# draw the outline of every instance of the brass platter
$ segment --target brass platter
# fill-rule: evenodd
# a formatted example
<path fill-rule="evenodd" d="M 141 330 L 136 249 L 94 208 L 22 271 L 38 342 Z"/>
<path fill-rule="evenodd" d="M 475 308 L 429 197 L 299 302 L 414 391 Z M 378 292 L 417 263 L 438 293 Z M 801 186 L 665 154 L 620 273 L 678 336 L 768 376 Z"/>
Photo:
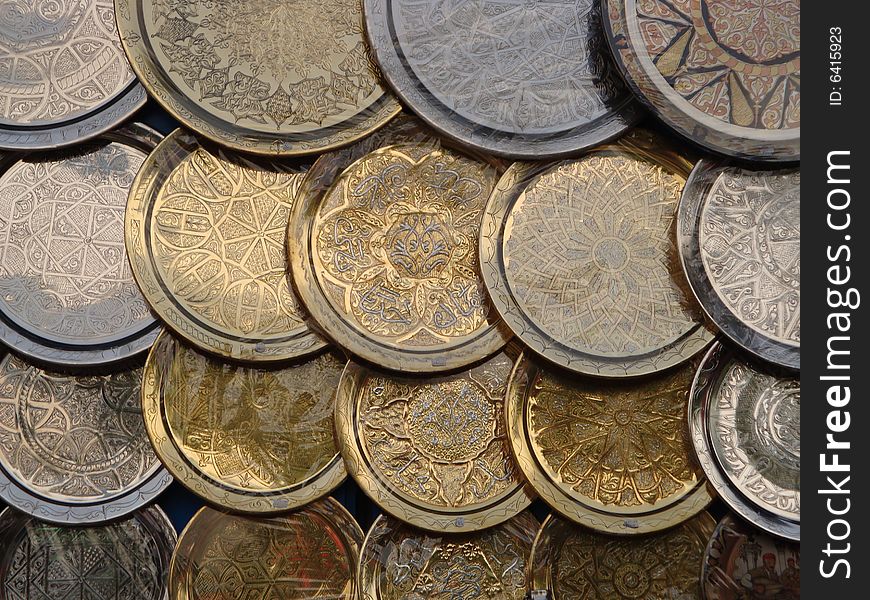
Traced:
<path fill-rule="evenodd" d="M 515 163 L 500 180 L 485 209 L 480 238 L 481 271 L 492 303 L 519 340 L 543 357 L 574 372 L 609 377 L 642 376 L 677 365 L 704 349 L 714 339 L 694 302 L 679 265 L 673 232 L 678 202 L 692 163 L 677 153 L 666 137 L 641 130 L 634 130 L 622 138 L 576 159 L 541 163 Z"/>
<path fill-rule="evenodd" d="M 134 280 L 125 250 L 123 227 L 127 195 L 139 167 L 162 136 L 140 124 L 131 124 L 75 149 L 57 150 L 19 158 L 10 153 L 0 158 L 0 339 L 19 353 L 40 362 L 68 366 L 94 366 L 120 361 L 147 350 L 160 330 Z"/>
<path fill-rule="evenodd" d="M 709 317 L 731 340 L 762 359 L 792 369 L 800 369 L 800 172 L 798 168 L 776 169 L 749 168 L 710 160 L 698 161 L 687 183 L 679 207 L 678 243 L 683 267 L 695 295 Z"/>
<path fill-rule="evenodd" d="M 479 600 L 524 600 L 528 586 L 527 571 L 532 544 L 539 524 L 527 510 L 503 523 L 479 532 L 442 535 L 436 532 L 421 531 L 388 516 L 380 516 L 367 534 L 361 553 L 358 577 L 361 600 L 410 600 L 468 598 Z"/>
<path fill-rule="evenodd" d="M 506 412 L 510 442 L 521 470 L 540 497 L 565 517 L 591 528 L 610 534 L 642 534 L 675 526 L 701 512 L 712 500 L 703 472 L 695 460 L 686 417 L 690 389 L 697 360 L 651 379 L 622 381 L 582 378 L 550 368 L 524 355 L 517 363 L 511 376 L 506 399 Z"/>
<path fill-rule="evenodd" d="M 504 397 L 510 372 L 520 352 L 517 348 L 510 347 L 483 363 L 460 373 L 420 380 L 378 371 L 350 362 L 342 375 L 335 410 L 335 419 L 339 445 L 349 472 L 364 491 L 384 510 L 407 523 L 428 530 L 451 533 L 474 531 L 500 523 L 516 515 L 529 505 L 533 497 L 512 457 L 504 420 Z"/>
<path fill-rule="evenodd" d="M 443 146 L 430 140 L 383 146 L 357 159 L 324 189 L 323 185 L 304 183 L 296 199 L 288 233 L 290 258 L 296 289 L 314 321 L 338 345 L 363 360 L 389 369 L 425 373 L 457 369 L 489 356 L 505 344 L 510 336 L 489 304 L 479 273 L 477 250 L 481 212 L 502 166 Z M 341 161 L 339 156 L 320 160 Z M 330 170 L 325 165 L 318 168 L 319 172 Z"/>
<path fill-rule="evenodd" d="M 274 369 L 260 369 L 223 363 L 198 352 L 164 332 L 155 343 L 144 369 L 142 392 L 142 407 L 147 433 L 158 456 L 177 481 L 204 499 L 224 509 L 252 513 L 273 513 L 295 508 L 327 494 L 344 480 L 346 472 L 334 440 L 333 413 L 335 393 L 346 359 L 331 353 L 324 353 L 296 365 Z"/>
<path fill-rule="evenodd" d="M 701 595 L 698 573 L 707 543 L 715 527 L 715 521 L 708 513 L 703 512 L 678 527 L 652 534 L 627 538 L 604 535 L 579 526 L 553 515 L 546 519 L 535 540 L 530 564 L 532 590 L 548 592 L 548 600 L 677 600 L 699 599 Z"/>
<path fill-rule="evenodd" d="M 355 573 L 364 534 L 351 516 L 335 499 L 327 498 L 281 517 L 257 518 L 230 515 L 205 507 L 194 516 L 182 533 L 171 562 L 169 578 L 169 600 L 212 600 L 216 598 L 335 600 L 355 600 L 357 596 Z"/>
<path fill-rule="evenodd" d="M 172 479 L 159 462 L 147 438 L 140 406 L 141 366 L 111 373 L 72 376 L 52 373 L 28 364 L 10 353 L 0 363 L 0 498 L 8 504 L 42 520 L 60 524 L 90 524 L 104 522 L 126 515 L 151 501 L 172 483 Z"/>
<path fill-rule="evenodd" d="M 5 550 L 0 563 L 0 596 L 4 600 L 66 600 L 70 599 L 119 600 L 169 600 L 166 579 L 177 536 L 169 520 L 160 508 L 151 505 L 124 519 L 109 524 L 80 527 L 67 527 L 46 523 L 7 507 L 0 515 L 0 543 Z"/>
<path fill-rule="evenodd" d="M 123 46 L 137 75 L 152 97 L 184 125 L 219 143 L 239 151 L 275 155 L 311 154 L 347 144 L 374 131 L 399 113 L 400 105 L 383 87 L 363 34 L 362 0 L 329 0 L 318 2 L 287 2 L 283 0 L 251 0 L 243 3 L 226 0 L 114 0 Z"/>
<path fill-rule="evenodd" d="M 285 230 L 295 196 L 305 170 L 294 162 L 246 156 L 203 143 L 193 135 L 179 128 L 168 136 L 145 161 L 133 184 L 126 210 L 125 237 L 133 273 L 150 306 L 174 332 L 201 349 L 225 358 L 259 363 L 281 361 L 310 354 L 323 348 L 326 342 L 310 330 L 290 282 L 285 249 Z"/>
<path fill-rule="evenodd" d="M 603 0 L 606 36 L 623 74 L 638 96 L 665 122 L 683 135 L 713 151 L 741 158 L 765 161 L 795 161 L 800 159 L 800 0 L 786 0 L 773 4 L 758 0 Z"/>
<path fill-rule="evenodd" d="M 114 128 L 145 104 L 145 91 L 137 81 L 124 53 L 117 29 L 112 0 L 59 0 L 48 2 L 31 1 L 8 3 L 0 13 L 0 56 L 3 60 L 0 78 L 0 148 L 19 151 L 47 149 L 76 144 Z"/>

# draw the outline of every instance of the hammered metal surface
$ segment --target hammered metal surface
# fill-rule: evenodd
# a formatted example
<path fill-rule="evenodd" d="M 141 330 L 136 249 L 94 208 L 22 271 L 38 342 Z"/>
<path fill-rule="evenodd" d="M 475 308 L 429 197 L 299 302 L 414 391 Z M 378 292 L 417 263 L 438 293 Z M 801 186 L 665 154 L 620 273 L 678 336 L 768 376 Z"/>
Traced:
<path fill-rule="evenodd" d="M 111 524 L 85 527 L 64 527 L 48 524 L 8 508 L 0 516 L 0 539 L 4 552 L 0 565 L 0 597 L 4 600 L 164 600 L 168 599 L 166 583 L 170 560 L 176 541 L 176 534 L 165 514 L 157 507 L 148 507 L 128 518 Z"/>
<path fill-rule="evenodd" d="M 137 171 L 160 137 L 155 131 L 135 124 L 80 148 L 40 154 L 15 161 L 10 155 L 0 165 L 0 340 L 27 356 L 49 363 L 94 365 L 121 360 L 148 348 L 157 334 L 157 325 L 133 278 L 124 245 L 124 213 L 127 195 Z"/>
<path fill-rule="evenodd" d="M 486 207 L 481 232 L 480 253 L 483 276 L 493 304 L 510 328 L 529 347 L 554 363 L 577 372 L 612 377 L 641 375 L 665 369 L 692 357 L 712 340 L 712 335 L 704 326 L 700 310 L 695 307 L 676 259 L 673 235 L 677 205 L 691 163 L 673 152 L 666 139 L 637 129 L 619 141 L 577 159 L 550 163 L 516 163 L 504 174 Z"/>
<path fill-rule="evenodd" d="M 666 122 L 684 135 L 714 151 L 743 158 L 772 161 L 792 161 L 800 159 L 800 4 L 797 0 L 605 0 L 607 37 L 623 73 L 642 99 Z"/>
<path fill-rule="evenodd" d="M 294 366 L 277 369 L 257 369 L 223 363 L 200 353 L 164 333 L 156 341 L 145 367 L 142 399 L 146 430 L 160 459 L 178 481 L 206 500 L 228 510 L 263 513 L 292 509 L 326 494 L 342 482 L 346 473 L 335 443 L 333 421 L 335 394 L 346 360 L 338 355 L 326 353 Z"/>
<path fill-rule="evenodd" d="M 297 600 L 353 600 L 357 597 L 355 575 L 363 533 L 351 515 L 335 500 L 327 498 L 286 516 L 256 519 L 225 514 L 206 507 L 196 514 L 182 533 L 171 564 L 169 580 L 170 600 L 210 600 L 235 598 Z"/>
<path fill-rule="evenodd" d="M 509 436 L 518 464 L 533 488 L 547 503 L 567 517 L 589 527 L 610 533 L 633 534 L 659 530 L 676 525 L 703 510 L 712 500 L 699 465 L 695 462 L 686 416 L 689 393 L 697 361 L 651 379 L 624 381 L 581 379 L 564 372 L 547 368 L 524 356 L 517 363 L 511 376 L 506 401 Z"/>
<path fill-rule="evenodd" d="M 474 2 L 459 0 L 365 0 L 367 33 L 385 77 L 407 105 L 437 130 L 467 145 L 506 156 L 536 158 L 575 152 L 615 137 L 640 117 L 640 111 L 617 73 L 603 39 L 599 2 L 595 0 L 554 0 L 535 2 L 520 0 L 490 0 Z"/>
<path fill-rule="evenodd" d="M 18 509 L 45 520 L 62 523 L 95 523 L 124 515 L 149 502 L 171 482 L 159 462 L 146 436 L 140 405 L 141 368 L 102 375 L 60 375 L 44 371 L 10 354 L 0 362 L 0 498 Z"/>
<path fill-rule="evenodd" d="M 361 554 L 359 572 L 360 598 L 365 600 L 523 600 L 528 582 L 526 572 L 533 541 L 539 524 L 529 512 L 523 512 L 506 522 L 476 533 L 442 535 L 418 530 L 387 516 L 378 517 L 367 535 Z"/>
<path fill-rule="evenodd" d="M 136 81 L 122 48 L 116 25 L 112 0 L 6 0 L 0 4 L 0 148 L 19 150 L 47 149 L 80 142 L 114 127 L 145 103 L 145 92 Z"/>
<path fill-rule="evenodd" d="M 317 152 L 353 141 L 380 127 L 399 112 L 401 106 L 382 87 L 379 74 L 363 36 L 362 0 L 329 0 L 320 2 L 271 0 L 248 1 L 115 0 L 122 41 L 136 73 L 153 97 L 186 126 L 224 145 L 239 150 L 263 154 L 303 154 Z"/>
<path fill-rule="evenodd" d="M 505 521 L 523 510 L 533 499 L 512 456 L 504 420 L 504 398 L 510 373 L 519 350 L 512 348 L 498 354 L 482 364 L 457 374 L 423 380 L 397 376 L 349 363 L 342 376 L 335 409 L 339 445 L 349 471 L 363 490 L 384 510 L 410 524 L 429 530 L 449 532 L 478 530 Z"/>
<path fill-rule="evenodd" d="M 125 235 L 134 277 L 152 308 L 175 332 L 199 348 L 222 357 L 253 362 L 281 361 L 309 354 L 324 347 L 326 343 L 306 326 L 303 311 L 290 284 L 285 247 L 286 228 L 295 195 L 305 171 L 295 163 L 246 156 L 203 144 L 191 134 L 179 129 L 168 136 L 144 163 L 133 184 L 126 211 Z"/>
<path fill-rule="evenodd" d="M 704 160 L 699 162 L 687 183 L 679 209 L 679 246 L 685 272 L 695 294 L 713 322 L 734 341 L 763 359 L 791 368 L 800 368 L 800 173 L 797 169 L 762 170 L 740 167 Z"/>
<path fill-rule="evenodd" d="M 715 520 L 705 511 L 680 526 L 650 535 L 627 538 L 603 535 L 552 515 L 546 519 L 534 543 L 531 560 L 531 583 L 534 589 L 548 590 L 550 600 L 683 600 L 701 598 L 698 571 L 708 541 L 715 527 Z"/>
<path fill-rule="evenodd" d="M 348 167 L 324 194 L 300 195 L 294 204 L 292 239 L 300 241 L 290 247 L 295 284 L 312 318 L 336 343 L 362 359 L 392 369 L 413 372 L 436 372 L 465 366 L 490 355 L 506 343 L 508 337 L 487 300 L 479 273 L 477 247 L 482 208 L 499 175 L 495 165 L 426 142 L 388 146 L 371 152 Z"/>

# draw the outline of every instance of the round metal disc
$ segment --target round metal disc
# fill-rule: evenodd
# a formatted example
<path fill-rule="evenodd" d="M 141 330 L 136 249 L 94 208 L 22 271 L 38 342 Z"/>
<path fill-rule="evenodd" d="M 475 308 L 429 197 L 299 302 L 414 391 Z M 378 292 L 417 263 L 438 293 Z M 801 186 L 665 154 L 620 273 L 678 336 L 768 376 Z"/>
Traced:
<path fill-rule="evenodd" d="M 10 353 L 0 363 L 0 498 L 15 508 L 43 520 L 61 524 L 99 523 L 123 516 L 150 502 L 171 483 L 172 479 L 159 462 L 148 440 L 140 407 L 141 367 L 112 373 L 74 376 L 51 373 L 26 363 Z"/>
<path fill-rule="evenodd" d="M 201 0 L 179 3 L 156 0 L 115 0 L 120 35 L 134 70 L 152 97 L 186 126 L 223 145 L 245 152 L 275 155 L 312 154 L 343 145 L 367 135 L 397 115 L 401 106 L 382 86 L 363 33 L 362 0 L 327 0 L 319 2 L 287 2 L 283 0 L 251 0 L 246 2 Z"/>
<path fill-rule="evenodd" d="M 149 304 L 167 325 L 194 346 L 224 358 L 261 363 L 296 358 L 321 350 L 327 343 L 310 330 L 290 282 L 285 251 L 286 227 L 295 195 L 305 171 L 297 163 L 246 156 L 205 144 L 180 128 L 169 135 L 146 160 L 134 181 L 127 205 L 125 235 L 133 273 Z"/>
<path fill-rule="evenodd" d="M 733 341 L 762 359 L 793 369 L 800 369 L 800 171 L 796 169 L 763 170 L 746 168 L 702 160 L 695 167 L 686 185 L 679 207 L 678 241 L 683 268 L 698 300 L 711 320 Z"/>
<path fill-rule="evenodd" d="M 604 41 L 598 0 L 528 2 L 524 0 L 490 0 L 479 2 L 456 0 L 364 0 L 367 32 L 383 75 L 406 104 L 435 129 L 465 145 L 504 156 L 533 159 L 562 155 L 588 148 L 615 137 L 640 118 L 641 111 L 617 73 Z"/>
<path fill-rule="evenodd" d="M 388 516 L 379 516 L 366 536 L 361 553 L 358 579 L 361 600 L 404 600 L 430 598 L 473 598 L 477 600 L 524 600 L 527 588 L 527 567 L 534 537 L 538 529 L 538 522 L 529 512 L 525 511 L 501 524 L 475 533 L 447 534 L 421 531 Z"/>
<path fill-rule="evenodd" d="M 645 375 L 673 366 L 695 355 L 712 341 L 713 335 L 704 325 L 702 312 L 695 306 L 678 262 L 673 234 L 677 204 L 692 163 L 675 153 L 666 138 L 636 129 L 617 142 L 598 149 L 578 159 L 545 163 L 516 163 L 504 174 L 485 208 L 480 239 L 481 270 L 492 303 L 518 338 L 541 356 L 575 372 L 610 377 Z"/>
<path fill-rule="evenodd" d="M 491 163 L 426 141 L 381 147 L 358 159 L 334 180 L 326 191 L 316 184 L 304 186 L 295 201 L 287 238 L 297 243 L 288 244 L 296 289 L 312 317 L 321 329 L 340 346 L 361 359 L 391 369 L 409 372 L 438 372 L 464 367 L 495 353 L 510 337 L 494 310 L 490 308 L 479 272 L 477 251 L 481 212 L 498 179 L 500 163 Z"/>
<path fill-rule="evenodd" d="M 137 170 L 160 139 L 158 132 L 135 124 L 107 134 L 89 144 L 74 149 L 42 153 L 17 160 L 8 154 L 0 164 L 0 340 L 20 353 L 39 361 L 66 367 L 104 364 L 123 360 L 148 349 L 160 330 L 133 278 L 124 245 L 124 214 L 127 196 Z"/>
<path fill-rule="evenodd" d="M 749 362 L 723 344 L 716 344 L 708 352 L 693 383 L 690 416 L 693 443 L 700 463 L 707 477 L 724 501 L 741 517 L 767 532 L 796 541 L 800 540 L 800 384 L 797 377 L 772 370 L 768 367 Z"/>
<path fill-rule="evenodd" d="M 256 518 L 230 515 L 205 507 L 196 514 L 181 534 L 170 568 L 169 582 L 170 600 L 213 600 L 217 590 L 228 589 L 227 593 L 239 598 L 304 598 L 308 600 L 353 600 L 357 598 L 355 575 L 364 534 L 351 515 L 335 500 L 327 498 L 282 517 Z"/>
<path fill-rule="evenodd" d="M 0 598 L 7 600 L 63 600 L 83 598 L 122 600 L 168 600 L 166 579 L 177 536 L 169 520 L 159 507 L 153 506 L 138 511 L 131 517 L 106 525 L 77 527 L 65 527 L 43 522 L 9 508 L 0 513 L 0 543 L 5 550 L 0 562 Z"/>
<path fill-rule="evenodd" d="M 651 379 L 620 381 L 580 378 L 565 372 L 548 368 L 524 355 L 517 363 L 511 376 L 506 399 L 509 439 L 521 470 L 540 497 L 563 515 L 593 529 L 616 534 L 640 534 L 671 527 L 692 517 L 704 509 L 713 499 L 695 459 L 686 420 L 688 397 L 697 361 Z"/>
<path fill-rule="evenodd" d="M 76 144 L 114 128 L 145 104 L 145 91 L 137 81 L 124 53 L 118 33 L 112 0 L 59 0 L 50 2 L 14 2 L 0 12 L 0 148 L 15 150 L 41 150 Z"/>
<path fill-rule="evenodd" d="M 164 331 L 155 343 L 145 367 L 143 378 L 142 399 L 146 430 L 161 461 L 177 480 L 205 500 L 228 510 L 255 513 L 270 513 L 296 508 L 328 493 L 344 480 L 346 472 L 334 440 L 333 414 L 335 394 L 346 359 L 330 353 L 322 354 L 296 366 L 274 369 L 256 369 L 219 362 L 186 346 Z"/>
<path fill-rule="evenodd" d="M 504 420 L 504 397 L 509 376 L 520 350 L 512 347 L 471 369 L 447 376 L 412 379 L 374 370 L 349 362 L 342 376 L 334 412 L 339 445 L 349 471 L 363 490 L 384 510 L 407 523 L 429 530 L 447 532 L 473 531 L 501 523 L 517 514 L 529 505 L 533 497 L 512 457 Z"/>
<path fill-rule="evenodd" d="M 531 560 L 531 582 L 533 591 L 548 592 L 548 600 L 669 600 L 696 599 L 701 597 L 698 573 L 698 567 L 704 555 L 704 550 L 716 523 L 708 513 L 704 512 L 677 527 L 650 535 L 629 537 L 604 535 L 579 526 L 553 515 L 546 519 L 535 540 Z"/>
<path fill-rule="evenodd" d="M 800 157 L 800 0 L 783 0 L 773 4 L 759 0 L 604 0 L 606 36 L 623 74 L 639 97 L 667 124 L 686 137 L 710 150 L 739 158 L 766 161 L 797 161 Z"/>

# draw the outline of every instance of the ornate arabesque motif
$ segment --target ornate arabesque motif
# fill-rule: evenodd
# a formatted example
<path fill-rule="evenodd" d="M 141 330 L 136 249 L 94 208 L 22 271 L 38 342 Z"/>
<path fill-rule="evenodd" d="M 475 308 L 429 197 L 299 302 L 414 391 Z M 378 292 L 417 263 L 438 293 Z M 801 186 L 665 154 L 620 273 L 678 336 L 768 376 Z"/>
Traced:
<path fill-rule="evenodd" d="M 3 0 L 0 4 L 0 123 L 36 125 L 76 118 L 88 113 L 118 96 L 134 79 L 119 39 L 112 0 Z"/>
<path fill-rule="evenodd" d="M 700 254 L 707 277 L 719 298 L 732 313 L 750 327 L 768 337 L 792 346 L 800 344 L 800 172 L 755 172 L 737 168 L 727 170 L 718 176 L 709 190 L 700 216 L 699 235 Z"/>
<path fill-rule="evenodd" d="M 133 278 L 124 243 L 124 213 L 129 187 L 145 156 L 143 152 L 124 144 L 114 142 L 85 148 L 49 161 L 23 160 L 10 167 L 0 178 L 0 306 L 7 315 L 24 327 L 64 343 L 77 344 L 122 339 L 134 334 L 150 323 L 153 318 Z"/>
<path fill-rule="evenodd" d="M 798 0 L 636 0 L 640 32 L 647 51 L 659 71 L 671 87 L 697 109 L 729 124 L 767 130 L 798 128 L 800 124 L 800 4 Z"/>

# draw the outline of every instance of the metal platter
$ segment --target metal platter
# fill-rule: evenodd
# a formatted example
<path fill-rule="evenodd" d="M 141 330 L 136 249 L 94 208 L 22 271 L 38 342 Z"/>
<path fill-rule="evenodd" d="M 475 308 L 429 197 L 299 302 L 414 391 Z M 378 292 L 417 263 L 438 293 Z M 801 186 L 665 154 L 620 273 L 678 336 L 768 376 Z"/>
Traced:
<path fill-rule="evenodd" d="M 380 516 L 367 534 L 361 554 L 358 576 L 361 600 L 421 600 L 425 598 L 473 598 L 481 600 L 524 600 L 527 588 L 527 567 L 538 522 L 529 512 L 525 511 L 500 525 L 473 533 L 443 534 L 421 531 L 388 516 Z"/>
<path fill-rule="evenodd" d="M 332 0 L 289 3 L 283 0 L 165 2 L 157 0 L 114 0 L 122 42 L 136 74 L 153 97 L 184 125 L 223 145 L 240 151 L 273 155 L 294 155 L 315 153 L 353 142 L 382 126 L 400 111 L 400 105 L 383 87 L 363 34 L 362 0 Z"/>
<path fill-rule="evenodd" d="M 723 344 L 717 343 L 708 352 L 695 378 L 689 415 L 693 441 L 699 461 L 707 477 L 725 503 L 741 517 L 768 533 L 796 541 L 800 540 L 800 383 L 797 376 L 776 371 L 766 366 L 750 362 Z"/>
<path fill-rule="evenodd" d="M 159 458 L 177 480 L 202 498 L 222 508 L 238 512 L 269 513 L 293 509 L 328 493 L 344 480 L 346 471 L 335 444 L 333 420 L 335 394 L 346 358 L 326 352 L 299 364 L 278 369 L 257 369 L 220 362 L 189 348 L 164 331 L 155 343 L 143 372 L 142 405 L 147 433 Z"/>
<path fill-rule="evenodd" d="M 461 368 L 489 356 L 503 346 L 510 336 L 489 304 L 479 273 L 477 250 L 481 212 L 503 166 L 426 141 L 381 147 L 358 159 L 336 177 L 326 191 L 316 183 L 304 185 L 295 201 L 287 238 L 296 242 L 288 245 L 296 289 L 314 321 L 338 345 L 359 358 L 385 368 L 410 372 L 431 373 Z M 329 171 L 326 164 L 319 171 Z"/>
<path fill-rule="evenodd" d="M 351 515 L 335 500 L 327 498 L 282 517 L 256 518 L 229 515 L 206 507 L 198 511 L 182 533 L 172 559 L 169 578 L 170 600 L 213 600 L 216 593 L 235 598 L 304 598 L 308 600 L 355 600 L 357 596 L 355 574 L 364 534 Z"/>
<path fill-rule="evenodd" d="M 80 527 L 64 527 L 43 522 L 7 507 L 0 515 L 0 543 L 4 549 L 0 564 L 0 598 L 7 600 L 65 600 L 76 598 L 115 600 L 168 600 L 166 581 L 170 560 L 176 541 L 176 532 L 160 508 L 153 506 L 138 511 L 132 516 L 110 524 Z"/>
<path fill-rule="evenodd" d="M 43 520 L 60 524 L 94 524 L 121 517 L 150 502 L 171 483 L 172 479 L 159 462 L 148 440 L 140 407 L 141 367 L 107 374 L 71 376 L 51 373 L 26 363 L 10 353 L 0 361 L 0 499 L 19 510 Z"/>
<path fill-rule="evenodd" d="M 543 357 L 574 372 L 609 377 L 645 375 L 677 365 L 705 348 L 714 336 L 705 326 L 701 310 L 695 306 L 677 259 L 673 234 L 677 205 L 692 163 L 675 152 L 667 138 L 641 130 L 634 130 L 616 142 L 602 147 L 578 159 L 539 163 L 515 163 L 500 180 L 485 209 L 480 238 L 481 271 L 493 305 L 520 340 Z"/>
<path fill-rule="evenodd" d="M 0 81 L 0 148 L 23 151 L 55 148 L 81 142 L 114 128 L 145 104 L 145 91 L 137 81 L 124 53 L 116 25 L 112 0 L 58 0 L 50 2 L 15 2 L 0 12 L 0 55 L 2 62 Z"/>
<path fill-rule="evenodd" d="M 762 533 L 729 515 L 719 523 L 708 545 L 702 566 L 701 582 L 704 600 L 735 600 L 739 598 L 775 598 L 785 600 L 800 600 L 800 546 Z"/>
<path fill-rule="evenodd" d="M 603 535 L 552 515 L 546 519 L 535 540 L 531 560 L 532 598 L 537 591 L 546 592 L 548 600 L 669 600 L 697 599 L 701 597 L 698 573 L 698 566 L 703 558 L 705 548 L 715 526 L 715 521 L 708 513 L 704 512 L 677 527 L 650 535 L 628 537 Z"/>
<path fill-rule="evenodd" d="M 509 383 L 505 404 L 509 437 L 518 465 L 538 495 L 562 515 L 588 527 L 611 534 L 641 534 L 674 526 L 698 514 L 712 501 L 711 492 L 695 459 L 686 420 L 688 398 L 697 361 L 653 378 L 624 381 L 579 378 L 569 373 L 552 369 L 523 355 L 516 364 Z"/>
<path fill-rule="evenodd" d="M 638 96 L 667 124 L 691 140 L 713 151 L 740 158 L 764 161 L 797 161 L 800 157 L 800 0 L 786 0 L 773 6 L 759 0 L 603 0 L 606 36 L 623 74 Z"/>
<path fill-rule="evenodd" d="M 724 163 L 703 160 L 698 162 L 687 183 L 679 206 L 678 242 L 683 268 L 698 300 L 711 320 L 733 341 L 762 359 L 792 369 L 800 369 L 800 169 L 749 169 Z"/>
<path fill-rule="evenodd" d="M 95 366 L 124 360 L 148 349 L 160 330 L 133 278 L 124 245 L 124 213 L 128 192 L 137 170 L 160 139 L 159 133 L 136 123 L 105 135 L 92 143 L 72 150 L 53 151 L 18 159 L 11 153 L 0 158 L 0 336 L 0 340 L 20 353 L 37 361 L 64 366 Z"/>
<path fill-rule="evenodd" d="M 404 102 L 433 128 L 463 144 L 499 155 L 536 160 L 586 149 L 617 136 L 640 118 L 642 111 L 623 84 L 605 45 L 598 0 L 584 0 L 577 2 L 528 2 L 524 0 L 487 0 L 482 2 L 398 0 L 364 0 L 367 34 L 385 78 Z"/>
<path fill-rule="evenodd" d="M 495 525 L 513 517 L 529 505 L 534 498 L 512 456 L 504 420 L 504 398 L 510 373 L 519 354 L 518 348 L 510 347 L 483 363 L 465 371 L 445 376 L 414 379 L 378 371 L 350 362 L 343 373 L 336 402 L 335 419 L 339 445 L 349 471 L 363 490 L 385 511 L 416 527 L 447 533 L 474 531 Z"/>
<path fill-rule="evenodd" d="M 173 331 L 198 348 L 225 358 L 257 363 L 282 361 L 307 355 L 325 347 L 326 342 L 310 330 L 290 282 L 285 249 L 286 227 L 295 195 L 306 170 L 295 163 L 247 156 L 206 144 L 180 128 L 167 136 L 146 160 L 133 183 L 126 210 L 125 237 L 133 273 L 150 306 Z"/>

